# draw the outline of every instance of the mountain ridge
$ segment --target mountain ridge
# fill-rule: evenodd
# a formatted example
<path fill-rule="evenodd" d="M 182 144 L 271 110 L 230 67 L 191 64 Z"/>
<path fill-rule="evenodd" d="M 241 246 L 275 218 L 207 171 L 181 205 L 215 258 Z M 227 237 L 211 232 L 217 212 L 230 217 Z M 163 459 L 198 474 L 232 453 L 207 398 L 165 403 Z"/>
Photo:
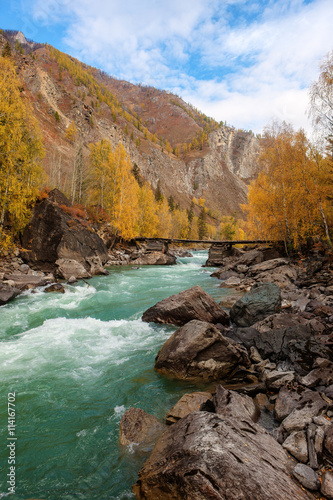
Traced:
<path fill-rule="evenodd" d="M 114 147 L 123 144 L 131 161 L 143 179 L 149 182 L 155 191 L 158 185 L 165 196 L 170 196 L 184 208 L 188 208 L 193 198 L 205 198 L 207 207 L 224 215 L 241 214 L 239 204 L 246 202 L 247 184 L 256 176 L 258 155 L 260 151 L 260 142 L 252 133 L 235 129 L 206 116 L 174 94 L 143 85 L 137 85 L 110 77 L 100 70 L 91 67 L 61 52 L 49 45 L 35 44 L 31 41 L 24 42 L 25 38 L 21 32 L 2 32 L 0 39 L 1 51 L 8 40 L 11 44 L 18 71 L 24 86 L 22 93 L 30 103 L 39 122 L 43 137 L 46 153 L 43 164 L 48 177 L 48 184 L 70 194 L 73 170 L 78 149 L 82 148 L 86 174 L 89 177 L 88 157 L 89 153 L 88 144 L 103 139 L 109 140 Z M 68 132 L 73 123 L 76 138 L 69 138 Z"/>

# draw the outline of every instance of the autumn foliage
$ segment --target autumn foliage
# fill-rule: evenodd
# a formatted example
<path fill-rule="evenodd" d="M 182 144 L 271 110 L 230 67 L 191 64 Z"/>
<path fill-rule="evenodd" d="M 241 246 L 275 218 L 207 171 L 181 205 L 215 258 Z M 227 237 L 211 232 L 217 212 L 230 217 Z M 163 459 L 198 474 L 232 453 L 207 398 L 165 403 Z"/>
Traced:
<path fill-rule="evenodd" d="M 30 214 L 30 209 L 33 203 L 37 198 L 42 177 L 40 162 L 44 152 L 38 129 L 37 123 L 33 116 L 32 111 L 22 97 L 20 90 L 22 86 L 17 76 L 14 64 L 9 58 L 0 57 L 0 238 L 3 246 L 8 240 L 8 235 L 5 236 L 5 223 L 7 218 L 14 234 L 20 231 L 26 224 Z"/>
<path fill-rule="evenodd" d="M 261 172 L 249 188 L 248 204 L 243 207 L 247 215 L 249 232 L 254 237 L 265 238 L 284 241 L 287 249 L 292 247 L 297 248 L 310 237 L 316 236 L 325 238 L 331 244 L 329 227 L 332 221 L 332 211 L 330 201 L 332 194 L 332 171 L 329 158 L 321 155 L 310 143 L 302 130 L 296 131 L 286 124 L 274 124 L 266 129 L 263 142 L 263 149 L 260 159 Z"/>

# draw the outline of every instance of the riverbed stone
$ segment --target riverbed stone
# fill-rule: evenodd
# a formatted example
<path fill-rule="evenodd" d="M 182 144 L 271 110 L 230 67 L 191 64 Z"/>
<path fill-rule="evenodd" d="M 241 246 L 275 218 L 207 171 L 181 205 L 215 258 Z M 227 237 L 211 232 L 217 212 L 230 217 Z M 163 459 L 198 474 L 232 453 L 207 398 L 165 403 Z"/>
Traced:
<path fill-rule="evenodd" d="M 168 323 L 176 325 L 183 325 L 192 320 L 199 320 L 215 324 L 219 323 L 225 325 L 229 325 L 229 315 L 216 303 L 212 297 L 199 286 L 194 287 L 164 299 L 148 309 L 143 313 L 142 320 L 146 322 L 164 323 Z"/>
<path fill-rule="evenodd" d="M 224 417 L 209 412 L 194 412 L 173 425 L 161 436 L 149 458 L 139 473 L 139 478 L 133 489 L 137 499 L 153 500 L 160 499 L 167 500 L 184 499 L 237 500 L 242 499 L 273 500 L 303 500 L 313 498 L 309 493 L 302 489 L 300 485 L 290 477 L 292 466 L 284 450 L 267 431 L 249 419 Z"/>
<path fill-rule="evenodd" d="M 194 392 L 192 393 L 184 394 L 176 404 L 171 408 L 166 416 L 166 423 L 170 425 L 176 422 L 180 419 L 195 411 L 199 411 L 200 407 L 208 401 L 212 401 L 213 397 L 211 393 L 207 392 Z"/>
<path fill-rule="evenodd" d="M 259 321 L 274 313 L 279 312 L 281 308 L 281 293 L 279 287 L 272 283 L 257 283 L 251 289 L 251 291 L 246 294 L 234 304 L 230 311 L 230 318 L 237 326 L 244 327 L 248 327 L 253 325 Z"/>
<path fill-rule="evenodd" d="M 193 320 L 177 330 L 165 343 L 160 350 L 157 355 L 155 363 L 155 369 L 165 375 L 169 375 L 181 379 L 192 379 L 217 380 L 223 379 L 230 375 L 240 365 L 248 367 L 251 364 L 246 350 L 240 348 L 234 343 L 227 338 L 212 324 L 196 320 Z"/>
<path fill-rule="evenodd" d="M 130 407 L 124 414 L 121 419 L 120 426 L 120 436 L 119 438 L 120 444 L 126 446 L 132 443 L 148 445 L 154 443 L 165 429 L 165 427 L 155 416 L 146 413 L 143 409 Z"/>

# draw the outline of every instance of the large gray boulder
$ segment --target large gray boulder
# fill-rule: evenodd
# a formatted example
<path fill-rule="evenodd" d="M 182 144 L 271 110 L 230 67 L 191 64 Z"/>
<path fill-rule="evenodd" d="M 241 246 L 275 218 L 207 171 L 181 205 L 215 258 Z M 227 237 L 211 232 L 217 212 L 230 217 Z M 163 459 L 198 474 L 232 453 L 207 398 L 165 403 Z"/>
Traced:
<path fill-rule="evenodd" d="M 257 283 L 252 288 L 252 289 L 234 304 L 230 311 L 230 318 L 237 326 L 246 327 L 250 326 L 272 314 L 281 311 L 281 293 L 279 288 L 276 284 L 270 283 Z"/>
<path fill-rule="evenodd" d="M 215 324 L 220 323 L 224 325 L 229 325 L 229 318 L 226 312 L 216 303 L 212 297 L 199 286 L 194 287 L 162 300 L 147 310 L 143 313 L 142 320 L 146 322 L 164 323 L 168 323 L 176 325 L 183 325 L 192 320 L 199 320 Z"/>
<path fill-rule="evenodd" d="M 181 379 L 191 379 L 218 380 L 223 379 L 230 375 L 239 365 L 250 366 L 250 361 L 246 351 L 238 347 L 235 343 L 223 336 L 221 332 L 212 324 L 205 322 L 193 320 L 177 330 L 165 343 L 157 354 L 155 365 L 155 369 L 165 375 L 169 375 Z"/>
<path fill-rule="evenodd" d="M 291 476 L 291 463 L 286 453 L 268 432 L 247 418 L 232 418 L 202 411 L 190 414 L 173 425 L 161 436 L 147 461 L 139 473 L 139 478 L 133 489 L 137 499 L 154 500 L 173 500 L 177 499 L 192 500 L 284 500 L 289 499 L 298 500 L 313 499 L 312 495 L 304 490 Z"/>

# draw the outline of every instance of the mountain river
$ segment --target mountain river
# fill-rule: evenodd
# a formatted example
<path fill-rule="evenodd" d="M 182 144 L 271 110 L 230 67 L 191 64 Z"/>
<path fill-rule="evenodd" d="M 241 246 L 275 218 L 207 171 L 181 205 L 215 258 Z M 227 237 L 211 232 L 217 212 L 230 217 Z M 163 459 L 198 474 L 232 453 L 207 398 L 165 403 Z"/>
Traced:
<path fill-rule="evenodd" d="M 26 292 L 9 304 L 0 308 L 1 341 L 0 348 L 0 444 L 0 499 L 9 496 L 13 500 L 41 499 L 46 500 L 120 500 L 133 498 L 131 487 L 137 479 L 137 473 L 147 457 L 147 450 L 119 446 L 119 424 L 122 414 L 131 406 L 142 408 L 163 421 L 166 413 L 184 393 L 204 388 L 190 383 L 174 381 L 161 376 L 154 371 L 154 359 L 159 349 L 176 327 L 143 323 L 141 317 L 143 311 L 162 299 L 198 284 L 217 300 L 230 293 L 227 289 L 219 288 L 220 281 L 209 276 L 213 269 L 201 267 L 207 259 L 207 251 L 196 251 L 193 258 L 180 258 L 175 266 L 150 266 L 134 269 L 129 266 L 110 268 L 110 276 L 94 277 L 87 283 L 81 281 L 73 286 L 66 285 L 66 294 L 45 294 L 42 289 Z M 10 481 L 14 482 L 15 494 L 10 494 Z"/>

